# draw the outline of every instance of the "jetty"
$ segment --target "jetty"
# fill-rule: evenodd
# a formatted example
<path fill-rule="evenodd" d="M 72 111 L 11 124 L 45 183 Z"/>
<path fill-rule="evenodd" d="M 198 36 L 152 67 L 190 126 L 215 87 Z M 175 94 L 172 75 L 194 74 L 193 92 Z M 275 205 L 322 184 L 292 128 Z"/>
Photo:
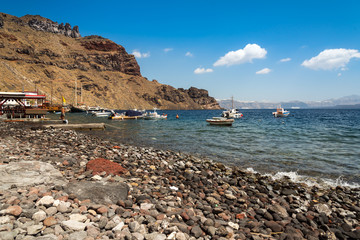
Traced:
<path fill-rule="evenodd" d="M 45 128 L 60 128 L 64 129 L 81 130 L 105 130 L 105 123 L 88 123 L 86 124 L 47 124 L 42 126 Z"/>

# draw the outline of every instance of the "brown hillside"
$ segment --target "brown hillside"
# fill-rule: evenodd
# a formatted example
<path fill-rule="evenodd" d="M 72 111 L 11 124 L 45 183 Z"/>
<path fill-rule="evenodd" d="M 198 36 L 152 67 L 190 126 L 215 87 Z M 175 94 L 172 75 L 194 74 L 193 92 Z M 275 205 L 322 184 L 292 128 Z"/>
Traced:
<path fill-rule="evenodd" d="M 77 26 L 72 27 L 68 24 L 59 24 L 43 17 L 28 15 L 20 18 L 0 13 L 0 91 L 6 91 L 37 90 L 47 95 L 48 99 L 52 98 L 53 102 L 61 103 L 61 96 L 64 96 L 68 103 L 73 104 L 75 100 L 75 85 L 77 85 L 77 102 L 81 101 L 90 106 L 100 106 L 119 109 L 138 108 L 150 109 L 154 107 L 162 109 L 220 109 L 215 99 L 209 96 L 206 90 L 191 88 L 187 90 L 174 88 L 168 85 L 161 84 L 156 81 L 149 81 L 141 75 L 139 66 L 134 56 L 126 52 L 125 48 L 107 39 L 97 36 L 81 37 Z"/>

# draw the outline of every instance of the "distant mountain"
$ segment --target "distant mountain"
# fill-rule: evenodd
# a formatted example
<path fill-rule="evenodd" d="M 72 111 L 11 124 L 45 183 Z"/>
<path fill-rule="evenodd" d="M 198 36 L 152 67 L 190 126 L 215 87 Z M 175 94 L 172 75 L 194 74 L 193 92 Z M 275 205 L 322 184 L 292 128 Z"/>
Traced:
<path fill-rule="evenodd" d="M 330 99 L 322 101 L 309 101 L 305 102 L 301 101 L 277 102 L 268 102 L 246 101 L 238 101 L 234 100 L 234 107 L 240 109 L 274 109 L 280 105 L 285 108 L 289 109 L 294 108 L 336 108 L 359 108 L 360 104 L 360 95 L 351 95 L 340 98 L 336 99 Z M 226 100 L 217 100 L 221 107 L 227 109 L 232 107 L 232 99 Z"/>
<path fill-rule="evenodd" d="M 337 105 L 333 107 L 331 107 L 329 108 L 336 109 L 360 109 L 360 104 L 357 104 L 353 105 Z"/>

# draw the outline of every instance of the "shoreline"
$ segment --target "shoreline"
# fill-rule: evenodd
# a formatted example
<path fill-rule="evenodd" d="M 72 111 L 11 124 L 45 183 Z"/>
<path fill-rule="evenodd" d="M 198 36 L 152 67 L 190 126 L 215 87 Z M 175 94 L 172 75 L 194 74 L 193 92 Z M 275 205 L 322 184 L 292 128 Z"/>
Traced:
<path fill-rule="evenodd" d="M 293 182 L 287 179 L 275 180 L 261 174 L 248 172 L 239 168 L 185 154 L 149 148 L 107 142 L 97 137 L 72 131 L 51 129 L 45 130 L 21 124 L 0 123 L 0 169 L 21 161 L 46 163 L 52 166 L 57 179 L 36 184 L 29 183 L 23 186 L 11 184 L 7 189 L 0 190 L 0 239 L 34 239 L 45 235 L 49 239 L 130 239 L 304 239 L 360 239 L 360 188 L 339 187 L 321 188 Z M 127 192 L 126 196 L 120 196 L 110 201 L 103 201 L 94 196 L 87 200 L 68 189 L 71 184 L 102 184 L 101 190 L 109 185 L 123 186 Z M 119 164 L 127 170 L 119 176 L 107 174 L 103 171 L 98 174 L 86 168 L 88 162 L 99 158 L 107 159 Z M 97 195 L 105 195 L 112 191 L 107 189 Z M 50 203 L 43 203 L 45 198 L 50 199 Z"/>
<path fill-rule="evenodd" d="M 254 170 L 253 167 L 245 167 L 241 169 L 254 174 L 260 174 L 263 176 L 268 176 L 275 180 L 281 180 L 281 178 L 288 178 L 292 181 L 296 183 L 300 183 L 305 184 L 309 186 L 315 186 L 319 188 L 328 188 L 336 186 L 340 186 L 352 188 L 360 188 L 360 183 L 356 182 L 351 182 L 343 180 L 343 176 L 339 176 L 336 178 L 329 178 L 318 176 L 313 176 L 299 173 L 298 171 L 294 171 L 292 170 L 286 171 L 268 172 L 263 169 L 258 170 Z M 145 148 L 151 148 L 160 149 L 164 151 L 169 151 L 193 156 L 197 158 L 204 159 L 215 162 L 219 162 L 227 166 L 232 167 L 236 166 L 236 162 L 230 162 L 222 161 L 220 157 L 215 157 L 209 156 L 203 153 L 199 153 L 182 151 L 168 147 L 164 145 L 155 143 L 156 144 L 152 144 L 148 142 L 138 142 L 126 143 L 126 141 L 120 141 L 121 144 L 128 146 L 135 146 Z M 93 134 L 90 130 L 90 135 L 105 140 L 107 136 L 100 134 Z M 115 127 L 110 125 L 111 129 L 112 128 L 118 129 Z M 108 126 L 108 124 L 105 125 Z"/>

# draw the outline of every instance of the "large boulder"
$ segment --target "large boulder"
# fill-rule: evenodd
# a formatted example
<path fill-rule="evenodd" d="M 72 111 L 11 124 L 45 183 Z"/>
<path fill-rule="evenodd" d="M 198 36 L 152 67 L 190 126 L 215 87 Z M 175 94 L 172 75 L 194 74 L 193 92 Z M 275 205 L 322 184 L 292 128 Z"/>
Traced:
<path fill-rule="evenodd" d="M 83 182 L 69 183 L 64 189 L 68 194 L 72 194 L 76 195 L 79 200 L 89 199 L 93 202 L 99 204 L 115 204 L 119 200 L 126 200 L 128 195 L 129 188 L 127 184 L 123 183 L 97 182 L 91 182 L 85 181 Z"/>
<path fill-rule="evenodd" d="M 5 190 L 11 188 L 12 185 L 16 185 L 17 187 L 21 187 L 25 186 L 42 184 L 51 185 L 66 185 L 67 181 L 60 172 L 51 165 L 51 164 L 38 161 L 22 161 L 18 162 L 11 162 L 5 165 L 0 165 L 0 190 Z"/>

